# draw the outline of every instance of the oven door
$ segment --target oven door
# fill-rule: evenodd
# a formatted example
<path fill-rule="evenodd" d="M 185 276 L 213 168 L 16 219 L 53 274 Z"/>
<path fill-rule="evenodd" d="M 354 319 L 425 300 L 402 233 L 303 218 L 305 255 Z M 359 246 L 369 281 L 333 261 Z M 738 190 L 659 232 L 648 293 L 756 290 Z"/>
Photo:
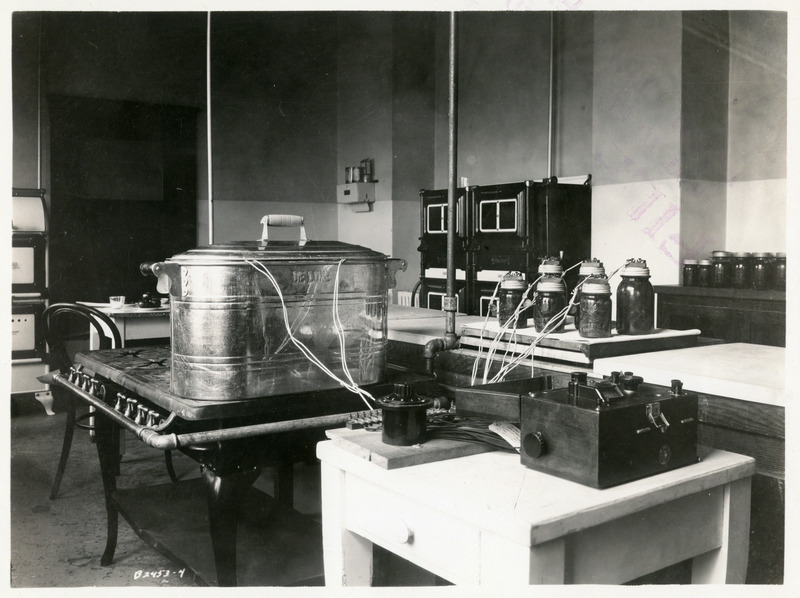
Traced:
<path fill-rule="evenodd" d="M 43 234 L 31 233 L 14 233 L 12 239 L 12 293 L 34 293 L 41 294 L 46 290 L 45 252 L 45 238 Z"/>
<path fill-rule="evenodd" d="M 12 304 L 11 326 L 12 342 L 12 360 L 35 358 L 44 358 L 46 353 L 46 345 L 43 332 L 42 314 L 46 303 L 42 301 L 20 301 L 14 300 Z"/>

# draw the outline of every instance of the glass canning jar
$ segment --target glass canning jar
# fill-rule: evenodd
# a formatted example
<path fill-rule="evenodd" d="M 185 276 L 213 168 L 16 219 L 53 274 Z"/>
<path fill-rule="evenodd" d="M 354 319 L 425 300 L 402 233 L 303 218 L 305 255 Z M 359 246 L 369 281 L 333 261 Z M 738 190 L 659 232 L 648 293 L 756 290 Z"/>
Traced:
<path fill-rule="evenodd" d="M 593 338 L 603 338 L 611 336 L 611 324 L 612 306 L 611 291 L 608 279 L 604 277 L 588 277 L 581 288 L 580 303 L 580 311 L 581 315 L 578 329 L 580 337 Z"/>
<path fill-rule="evenodd" d="M 578 329 L 581 316 L 580 309 L 580 299 L 584 283 L 589 277 L 605 277 L 605 270 L 602 262 L 595 258 L 582 262 L 579 269 L 578 279 L 576 286 L 578 295 L 575 300 L 575 304 L 569 313 L 574 317 L 575 328 Z"/>
<path fill-rule="evenodd" d="M 563 312 L 567 307 L 566 295 L 563 280 L 544 277 L 538 282 L 533 307 L 533 315 L 535 330 L 539 332 L 559 332 L 563 330 L 566 318 Z"/>
<path fill-rule="evenodd" d="M 639 259 L 631 259 L 620 272 L 622 279 L 617 289 L 617 333 L 626 335 L 649 334 L 654 331 L 655 307 L 655 297 L 653 287 L 649 280 L 650 272 L 645 260 Z"/>
<path fill-rule="evenodd" d="M 712 251 L 713 270 L 712 279 L 712 286 L 716 288 L 727 288 L 731 286 L 732 268 L 732 253 L 727 251 Z"/>
<path fill-rule="evenodd" d="M 751 284 L 751 274 L 750 270 L 751 262 L 751 254 L 748 252 L 737 252 L 733 254 L 732 263 L 731 286 L 738 289 L 750 288 Z"/>
<path fill-rule="evenodd" d="M 501 326 L 504 325 L 512 319 L 518 308 L 520 309 L 517 321 L 509 324 L 517 328 L 523 328 L 528 326 L 528 316 L 527 311 L 520 308 L 523 298 L 526 287 L 524 276 L 519 272 L 510 272 L 502 277 L 498 299 L 498 320 Z"/>

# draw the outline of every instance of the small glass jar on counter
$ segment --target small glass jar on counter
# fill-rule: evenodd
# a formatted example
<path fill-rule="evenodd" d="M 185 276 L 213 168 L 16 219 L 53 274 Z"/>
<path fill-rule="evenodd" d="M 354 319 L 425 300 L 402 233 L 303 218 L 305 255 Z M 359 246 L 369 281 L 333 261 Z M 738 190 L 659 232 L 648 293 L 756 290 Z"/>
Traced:
<path fill-rule="evenodd" d="M 650 272 L 645 260 L 639 259 L 630 259 L 620 272 L 622 279 L 617 289 L 617 333 L 626 335 L 649 334 L 654 333 L 655 307 L 655 295 L 652 285 L 649 280 Z"/>
<path fill-rule="evenodd" d="M 581 316 L 578 327 L 579 335 L 586 338 L 605 338 L 611 336 L 611 324 L 612 308 L 611 289 L 607 278 L 598 276 L 587 278 L 581 288 L 580 303 L 579 302 Z"/>
<path fill-rule="evenodd" d="M 734 252 L 732 262 L 731 287 L 738 289 L 743 289 L 750 288 L 751 284 L 751 254 L 748 252 Z"/>
<path fill-rule="evenodd" d="M 576 286 L 578 293 L 575 304 L 569 313 L 574 316 L 574 320 L 575 328 L 578 330 L 581 316 L 580 309 L 580 298 L 585 281 L 591 277 L 605 277 L 605 270 L 602 262 L 595 258 L 582 262 L 579 269 L 578 280 Z"/>
<path fill-rule="evenodd" d="M 544 277 L 537 284 L 535 298 L 533 304 L 533 315 L 534 325 L 537 332 L 557 333 L 563 331 L 566 318 L 563 312 L 567 305 L 565 287 L 562 278 Z"/>
<path fill-rule="evenodd" d="M 698 287 L 711 287 L 713 284 L 713 264 L 711 260 L 704 259 L 698 261 Z"/>
<path fill-rule="evenodd" d="M 731 286 L 732 270 L 732 253 L 727 251 L 712 251 L 712 262 L 713 266 L 712 275 L 712 286 L 716 288 L 728 288 Z"/>
<path fill-rule="evenodd" d="M 751 277 L 752 287 L 758 290 L 764 290 L 769 289 L 772 283 L 772 278 L 773 257 L 772 253 L 761 252 L 752 254 L 753 261 L 752 266 Z"/>
<path fill-rule="evenodd" d="M 683 261 L 682 282 L 683 286 L 693 287 L 698 286 L 698 282 L 699 270 L 698 261 L 694 259 L 687 259 Z"/>
<path fill-rule="evenodd" d="M 512 322 L 509 325 L 519 328 L 524 328 L 528 326 L 528 310 L 520 309 L 526 287 L 524 276 L 519 272 L 509 272 L 501 278 L 500 288 L 498 296 L 498 320 L 501 326 L 506 325 L 513 317 L 519 307 L 520 311 L 516 323 Z"/>
<path fill-rule="evenodd" d="M 783 251 L 775 254 L 775 259 L 773 283 L 774 290 L 782 291 L 786 291 L 786 255 Z"/>

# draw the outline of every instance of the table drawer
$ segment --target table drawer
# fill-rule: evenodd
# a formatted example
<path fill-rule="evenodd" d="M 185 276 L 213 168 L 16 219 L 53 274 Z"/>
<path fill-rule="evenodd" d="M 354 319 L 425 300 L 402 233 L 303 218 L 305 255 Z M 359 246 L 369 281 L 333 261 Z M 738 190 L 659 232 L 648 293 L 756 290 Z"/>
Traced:
<path fill-rule="evenodd" d="M 480 584 L 480 531 L 467 523 L 455 519 L 446 512 L 446 504 L 442 504 L 443 510 L 435 509 L 408 498 L 388 491 L 347 473 L 345 512 L 346 528 L 441 577 L 457 584 Z"/>

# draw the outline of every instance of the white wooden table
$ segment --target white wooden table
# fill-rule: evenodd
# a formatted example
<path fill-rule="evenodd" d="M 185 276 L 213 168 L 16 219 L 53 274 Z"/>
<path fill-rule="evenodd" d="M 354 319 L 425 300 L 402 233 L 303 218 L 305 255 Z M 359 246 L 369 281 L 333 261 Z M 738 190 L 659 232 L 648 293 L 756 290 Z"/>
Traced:
<path fill-rule="evenodd" d="M 523 467 L 518 455 L 497 451 L 398 469 L 384 469 L 329 440 L 318 444 L 317 455 L 321 459 L 324 566 L 326 586 L 371 585 L 373 542 L 455 584 L 492 585 L 623 583 L 687 559 L 693 559 L 692 583 L 743 583 L 747 567 L 750 508 L 750 479 L 756 468 L 752 458 L 717 450 L 703 450 L 700 463 L 600 491 Z"/>
<path fill-rule="evenodd" d="M 123 348 L 132 340 L 142 340 L 168 338 L 171 336 L 170 307 L 166 306 L 158 308 L 146 309 L 133 305 L 127 305 L 117 309 L 111 308 L 108 304 L 83 302 L 84 304 L 97 308 L 111 318 L 120 332 Z M 99 338 L 94 328 L 90 326 L 90 350 L 99 349 Z"/>

